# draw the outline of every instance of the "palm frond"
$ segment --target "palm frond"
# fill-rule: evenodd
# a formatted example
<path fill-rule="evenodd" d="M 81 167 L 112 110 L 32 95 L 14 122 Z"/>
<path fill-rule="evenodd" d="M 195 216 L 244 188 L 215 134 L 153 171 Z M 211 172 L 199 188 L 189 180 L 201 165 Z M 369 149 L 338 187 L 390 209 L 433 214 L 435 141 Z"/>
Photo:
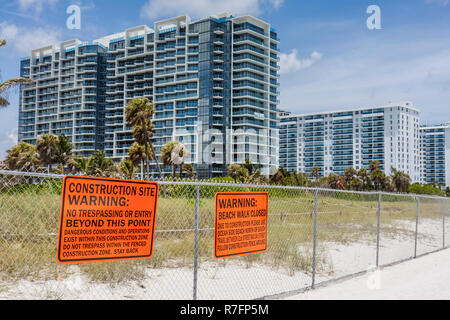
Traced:
<path fill-rule="evenodd" d="M 0 83 L 0 94 L 8 90 L 16 87 L 22 84 L 33 84 L 34 82 L 33 80 L 20 77 L 16 78 L 14 78 L 6 81 L 2 83 Z"/>
<path fill-rule="evenodd" d="M 6 40 L 0 40 L 0 47 L 6 45 Z"/>
<path fill-rule="evenodd" d="M 5 107 L 9 105 L 11 103 L 5 98 L 0 96 L 0 107 Z"/>

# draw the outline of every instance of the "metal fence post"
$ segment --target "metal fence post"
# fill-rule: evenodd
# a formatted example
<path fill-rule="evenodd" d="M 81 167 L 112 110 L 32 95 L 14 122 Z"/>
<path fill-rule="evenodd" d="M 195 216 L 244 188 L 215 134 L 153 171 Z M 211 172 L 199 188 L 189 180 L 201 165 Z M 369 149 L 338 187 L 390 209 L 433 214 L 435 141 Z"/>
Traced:
<path fill-rule="evenodd" d="M 196 185 L 196 190 L 195 211 L 195 234 L 194 255 L 194 265 L 193 286 L 193 300 L 197 300 L 197 292 L 198 270 L 198 249 L 199 217 L 199 185 Z"/>
<path fill-rule="evenodd" d="M 313 248 L 312 267 L 312 287 L 314 290 L 315 283 L 316 263 L 316 256 L 317 236 L 317 217 L 318 197 L 318 189 L 316 189 L 315 192 L 315 197 L 314 216 L 314 221 L 313 240 Z"/>
<path fill-rule="evenodd" d="M 414 254 L 414 258 L 418 257 L 417 256 L 417 251 L 418 233 L 418 227 L 419 213 L 420 207 L 419 209 L 420 203 L 420 199 L 421 198 L 417 197 L 416 218 L 415 235 L 415 243 Z"/>
<path fill-rule="evenodd" d="M 443 242 L 443 248 L 445 248 L 445 203 L 444 199 L 441 199 L 442 206 L 441 204 L 442 212 L 442 222 L 443 234 L 442 238 Z"/>
<path fill-rule="evenodd" d="M 380 266 L 379 265 L 379 252 L 380 246 L 379 248 L 380 238 L 380 229 L 381 203 L 381 192 L 379 192 L 378 197 L 378 202 L 377 221 L 377 229 L 376 256 L 376 267 Z"/>

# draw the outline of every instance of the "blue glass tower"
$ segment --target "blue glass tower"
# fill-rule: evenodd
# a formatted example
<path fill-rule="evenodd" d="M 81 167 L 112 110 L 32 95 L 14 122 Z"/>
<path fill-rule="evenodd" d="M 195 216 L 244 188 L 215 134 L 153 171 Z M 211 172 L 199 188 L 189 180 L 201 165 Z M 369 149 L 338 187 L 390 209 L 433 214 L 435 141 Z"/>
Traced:
<path fill-rule="evenodd" d="M 166 142 L 178 140 L 191 152 L 185 163 L 193 163 L 199 178 L 224 175 L 230 163 L 243 163 L 246 157 L 259 166 L 262 172 L 268 176 L 271 169 L 278 167 L 278 140 L 277 111 L 279 90 L 278 73 L 278 48 L 279 40 L 274 29 L 266 22 L 251 16 L 234 17 L 227 14 L 192 21 L 186 16 L 156 22 L 153 29 L 146 26 L 139 26 L 87 43 L 74 40 L 61 43 L 58 47 L 50 46 L 32 51 L 30 59 L 22 60 L 21 74 L 36 79 L 37 84 L 23 87 L 20 108 L 19 140 L 34 143 L 42 133 L 65 134 L 70 137 L 79 156 L 88 156 L 95 150 L 104 150 L 108 157 L 118 160 L 127 156 L 130 147 L 134 141 L 131 131 L 125 120 L 125 107 L 133 98 L 146 97 L 155 106 L 153 142 L 157 156 Z M 171 167 L 167 166 L 162 168 L 165 174 L 171 173 Z"/>

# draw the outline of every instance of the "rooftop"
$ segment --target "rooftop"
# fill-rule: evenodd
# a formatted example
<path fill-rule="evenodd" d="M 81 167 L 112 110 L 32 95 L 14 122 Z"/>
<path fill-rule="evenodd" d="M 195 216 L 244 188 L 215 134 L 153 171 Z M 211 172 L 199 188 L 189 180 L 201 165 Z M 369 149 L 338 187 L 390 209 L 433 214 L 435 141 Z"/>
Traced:
<path fill-rule="evenodd" d="M 346 112 L 361 111 L 371 109 L 383 109 L 395 107 L 403 107 L 420 113 L 419 109 L 414 108 L 412 102 L 400 102 L 398 103 L 391 103 L 387 105 L 377 106 L 369 106 L 354 108 L 343 109 L 337 110 L 327 111 L 314 113 L 300 114 L 294 114 L 290 112 L 286 111 L 284 111 L 280 112 L 280 116 L 281 118 L 290 117 L 299 117 L 319 115 L 324 115 L 338 113 Z"/>
<path fill-rule="evenodd" d="M 146 25 L 137 26 L 118 33 L 116 33 L 102 37 L 91 42 L 83 42 L 78 39 L 74 39 L 62 42 L 59 44 L 51 44 L 44 47 L 32 50 L 32 57 L 39 53 L 40 56 L 48 54 L 52 51 L 57 52 L 80 45 L 82 46 L 87 45 L 98 45 L 104 47 L 109 47 L 110 42 L 120 41 L 125 39 L 127 37 L 131 38 L 151 33 L 155 33 L 155 30 L 159 33 L 162 32 L 166 32 L 173 29 L 177 24 L 182 25 L 190 24 L 209 19 L 214 19 L 219 22 L 223 22 L 229 20 L 233 20 L 250 19 L 252 22 L 261 26 L 269 26 L 269 23 L 263 20 L 250 15 L 245 15 L 236 17 L 226 12 L 215 15 L 213 15 L 192 21 L 189 16 L 181 16 L 154 22 L 155 29 L 150 28 Z M 30 59 L 30 57 L 24 57 L 20 59 L 22 61 Z M 273 28 L 269 30 L 275 32 Z"/>

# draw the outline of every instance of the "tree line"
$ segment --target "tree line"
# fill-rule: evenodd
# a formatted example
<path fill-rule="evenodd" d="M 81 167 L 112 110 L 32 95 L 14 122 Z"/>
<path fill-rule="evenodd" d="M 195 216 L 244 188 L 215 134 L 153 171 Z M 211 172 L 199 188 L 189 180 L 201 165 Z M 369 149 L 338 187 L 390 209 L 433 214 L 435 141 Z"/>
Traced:
<path fill-rule="evenodd" d="M 375 160 L 371 161 L 368 169 L 364 168 L 357 170 L 351 167 L 347 168 L 342 175 L 334 173 L 321 177 L 319 167 L 313 167 L 310 174 L 304 173 L 290 172 L 282 168 L 278 169 L 267 178 L 262 175 L 258 166 L 253 165 L 249 159 L 245 159 L 245 162 L 241 164 L 232 164 L 228 166 L 228 176 L 232 178 L 234 182 L 279 185 L 288 186 L 317 187 L 341 190 L 364 191 L 377 191 L 405 193 L 423 194 L 445 196 L 450 196 L 450 188 L 447 187 L 446 191 L 441 190 L 437 185 L 427 184 L 422 185 L 418 183 L 411 184 L 411 179 L 408 174 L 394 168 L 391 168 L 392 175 L 388 175 L 381 169 L 379 161 Z"/>
<path fill-rule="evenodd" d="M 271 176 L 268 180 L 272 183 L 283 185 L 292 185 L 327 188 L 343 190 L 362 191 L 377 191 L 403 193 L 426 194 L 443 196 L 447 195 L 450 196 L 450 190 L 448 187 L 446 191 L 441 190 L 438 185 L 426 184 L 423 185 L 418 183 L 411 184 L 411 179 L 408 174 L 392 167 L 390 176 L 382 170 L 378 160 L 374 160 L 370 162 L 368 169 L 364 168 L 357 170 L 351 167 L 344 170 L 343 174 L 332 173 L 327 176 L 320 177 L 319 167 L 313 167 L 310 174 L 302 173 L 288 172 L 284 169 L 278 169 L 276 173 Z"/>
<path fill-rule="evenodd" d="M 68 173 L 110 177 L 120 177 L 128 179 L 135 179 L 141 169 L 143 174 L 142 179 L 149 179 L 151 174 L 150 165 L 153 160 L 160 179 L 164 179 L 160 164 L 173 167 L 170 179 L 183 178 L 196 179 L 196 173 L 193 166 L 185 162 L 190 153 L 180 141 L 169 141 L 162 148 L 158 158 L 151 139 L 154 135 L 154 126 L 151 120 L 154 113 L 154 105 L 146 98 L 135 98 L 129 102 L 125 109 L 125 117 L 127 124 L 131 126 L 134 142 L 128 151 L 128 156 L 124 158 L 117 164 L 102 151 L 97 150 L 88 158 L 74 156 L 73 145 L 68 137 L 62 135 L 44 134 L 38 138 L 35 146 L 24 142 L 20 142 L 8 151 L 4 164 L 11 170 L 34 171 L 44 171 L 64 174 Z M 325 177 L 320 177 L 320 168 L 313 167 L 310 174 L 289 172 L 281 167 L 267 177 L 261 174 L 259 166 L 252 163 L 249 159 L 245 159 L 244 163 L 240 164 L 235 163 L 228 166 L 228 175 L 234 182 L 277 185 L 317 187 L 346 190 L 363 191 L 380 191 L 406 193 L 445 195 L 443 191 L 432 185 L 411 184 L 411 179 L 407 173 L 391 168 L 392 175 L 387 175 L 381 168 L 378 160 L 371 161 L 368 169 L 362 168 L 358 170 L 350 167 L 346 169 L 342 175 L 333 173 Z M 450 195 L 450 191 L 447 187 L 447 194 Z"/>
<path fill-rule="evenodd" d="M 43 134 L 38 138 L 35 145 L 24 142 L 20 142 L 7 151 L 7 155 L 4 164 L 9 170 L 13 170 L 33 172 L 69 173 L 109 177 L 116 176 L 131 179 L 136 178 L 141 166 L 144 179 L 150 178 L 150 162 L 154 161 L 161 180 L 163 176 L 160 163 L 173 167 L 172 176 L 176 177 L 178 168 L 178 177 L 195 178 L 195 171 L 192 165 L 184 163 L 190 153 L 180 141 L 170 141 L 162 147 L 160 158 L 156 156 L 154 147 L 151 139 L 154 134 L 154 126 L 151 120 L 154 112 L 154 105 L 146 98 L 135 98 L 126 106 L 125 113 L 126 123 L 132 127 L 132 133 L 135 141 L 128 151 L 128 156 L 117 163 L 107 156 L 105 152 L 97 150 L 89 157 L 76 157 L 71 139 L 64 135 Z"/>

